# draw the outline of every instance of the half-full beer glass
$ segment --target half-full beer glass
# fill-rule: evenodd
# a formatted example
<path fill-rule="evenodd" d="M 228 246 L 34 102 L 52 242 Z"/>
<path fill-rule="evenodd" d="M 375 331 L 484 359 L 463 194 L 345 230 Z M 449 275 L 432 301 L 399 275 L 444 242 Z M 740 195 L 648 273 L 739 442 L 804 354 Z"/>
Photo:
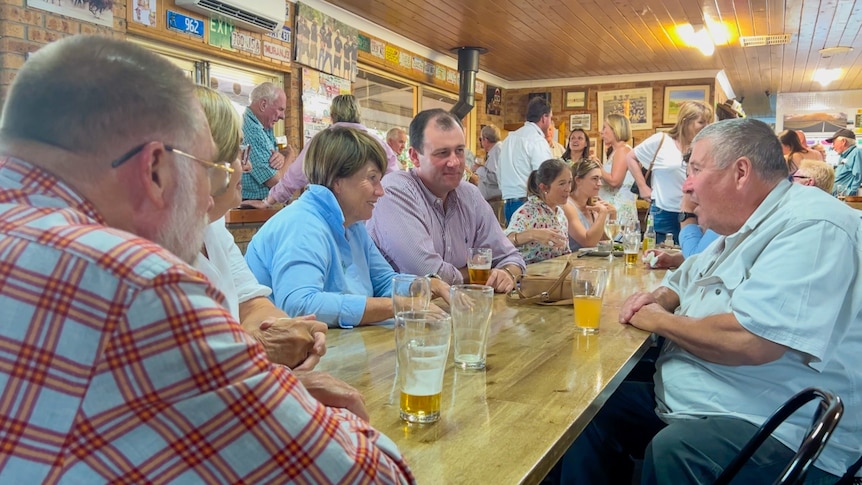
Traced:
<path fill-rule="evenodd" d="M 453 330 L 454 359 L 455 365 L 465 369 L 484 369 L 486 365 L 488 331 L 492 309 L 494 292 L 492 286 L 472 285 L 455 285 L 450 288 L 450 302 Z"/>
<path fill-rule="evenodd" d="M 422 311 L 403 311 L 396 315 L 395 332 L 400 392 L 400 418 L 406 421 L 417 423 L 429 423 L 437 421 L 440 416 L 443 377 L 449 350 L 451 331 L 451 319 L 448 314 L 437 311 L 424 310 Z"/>
<path fill-rule="evenodd" d="M 574 322 L 576 327 L 586 334 L 598 333 L 600 320 L 603 294 L 608 278 L 608 270 L 603 268 L 576 267 L 572 272 L 572 289 L 574 312 Z"/>
<path fill-rule="evenodd" d="M 467 263 L 470 283 L 474 284 L 485 285 L 490 277 L 492 258 L 492 250 L 489 248 L 468 248 L 468 258 Z"/>

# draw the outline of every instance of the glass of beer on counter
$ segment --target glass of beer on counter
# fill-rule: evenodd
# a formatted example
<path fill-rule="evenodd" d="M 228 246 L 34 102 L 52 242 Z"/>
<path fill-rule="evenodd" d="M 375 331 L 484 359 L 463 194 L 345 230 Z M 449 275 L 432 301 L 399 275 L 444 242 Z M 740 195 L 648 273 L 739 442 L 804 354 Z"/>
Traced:
<path fill-rule="evenodd" d="M 469 284 L 471 285 L 453 285 L 450 289 L 450 305 L 453 329 L 454 360 L 456 366 L 466 370 L 480 370 L 485 368 L 486 364 L 488 333 L 493 304 L 494 290 L 491 286 Z"/>
<path fill-rule="evenodd" d="M 639 256 L 641 244 L 639 233 L 630 232 L 625 234 L 623 238 L 623 246 L 626 266 L 632 267 L 638 265 L 640 260 Z"/>
<path fill-rule="evenodd" d="M 468 259 L 467 263 L 470 283 L 482 285 L 486 284 L 490 276 L 492 260 L 492 250 L 489 248 L 468 248 Z"/>
<path fill-rule="evenodd" d="M 608 269 L 600 268 L 577 267 L 572 272 L 572 289 L 574 312 L 574 325 L 585 334 L 593 334 L 598 333 L 601 313 L 603 295 L 608 278 Z"/>
<path fill-rule="evenodd" d="M 437 421 L 440 415 L 443 378 L 449 351 L 451 331 L 451 317 L 444 312 L 429 310 L 420 311 L 402 311 L 395 316 L 395 333 L 399 387 L 400 391 L 400 419 L 414 423 L 431 423 Z"/>

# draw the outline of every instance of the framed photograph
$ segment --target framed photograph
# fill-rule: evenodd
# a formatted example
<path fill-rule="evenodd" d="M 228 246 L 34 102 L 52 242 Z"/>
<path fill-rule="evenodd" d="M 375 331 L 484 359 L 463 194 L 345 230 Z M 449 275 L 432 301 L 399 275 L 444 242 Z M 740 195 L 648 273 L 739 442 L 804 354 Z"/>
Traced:
<path fill-rule="evenodd" d="M 696 85 L 694 86 L 669 86 L 665 87 L 664 95 L 663 124 L 674 124 L 677 122 L 680 105 L 687 101 L 700 101 L 704 103 L 708 106 L 711 105 L 709 98 L 709 85 Z"/>
<path fill-rule="evenodd" d="M 653 104 L 652 87 L 620 90 L 597 92 L 597 104 L 598 124 L 601 125 L 608 114 L 621 114 L 629 118 L 632 130 L 653 130 L 652 111 Z"/>
<path fill-rule="evenodd" d="M 570 120 L 569 131 L 576 129 L 574 128 L 579 128 L 588 131 L 590 130 L 591 120 L 591 115 L 588 113 L 584 114 L 576 114 L 570 115 Z"/>
<path fill-rule="evenodd" d="M 581 90 L 576 89 L 572 90 L 564 90 L 564 109 L 568 109 L 587 108 L 587 90 Z"/>

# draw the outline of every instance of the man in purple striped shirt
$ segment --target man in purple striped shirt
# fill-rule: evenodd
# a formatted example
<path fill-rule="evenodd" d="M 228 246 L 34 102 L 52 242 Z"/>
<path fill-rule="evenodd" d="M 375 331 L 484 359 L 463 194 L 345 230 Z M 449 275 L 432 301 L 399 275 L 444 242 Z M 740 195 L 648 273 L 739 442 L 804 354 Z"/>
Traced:
<path fill-rule="evenodd" d="M 469 279 L 466 265 L 468 247 L 487 247 L 492 249 L 493 257 L 491 274 L 486 284 L 495 288 L 496 292 L 507 292 L 513 290 L 516 276 L 525 270 L 524 260 L 503 233 L 492 210 L 475 186 L 464 181 L 465 157 L 465 138 L 460 121 L 445 110 L 433 109 L 420 112 L 412 121 L 409 128 L 410 141 L 409 156 L 415 168 L 408 171 L 398 171 L 386 175 L 382 182 L 386 195 L 378 200 L 371 219 L 367 223 L 367 229 L 380 250 L 397 272 L 438 276 L 449 284 L 459 284 Z"/>

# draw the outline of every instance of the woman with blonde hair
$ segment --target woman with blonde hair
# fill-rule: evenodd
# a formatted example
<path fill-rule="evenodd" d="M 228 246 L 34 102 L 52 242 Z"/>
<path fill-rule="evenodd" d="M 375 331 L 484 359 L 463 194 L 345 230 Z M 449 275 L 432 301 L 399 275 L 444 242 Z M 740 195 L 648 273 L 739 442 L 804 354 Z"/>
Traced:
<path fill-rule="evenodd" d="M 194 263 L 194 267 L 206 275 L 223 294 L 228 309 L 244 330 L 262 344 L 271 361 L 299 370 L 311 370 L 325 351 L 326 324 L 315 321 L 313 317 L 290 318 L 269 300 L 271 289 L 260 284 L 249 269 L 231 233 L 226 229 L 224 217 L 228 210 L 238 206 L 242 199 L 241 174 L 251 169 L 248 146 L 243 144 L 240 118 L 227 97 L 211 88 L 196 85 L 195 94 L 203 107 L 217 150 L 217 160 L 230 165 L 233 170 L 225 189 L 213 196 L 213 204 L 207 214 L 211 222 L 206 228 L 203 246 Z"/>
<path fill-rule="evenodd" d="M 677 122 L 669 131 L 655 134 L 645 140 L 627 155 L 626 162 L 638 186 L 641 198 L 651 200 L 650 211 L 654 221 L 657 240 L 663 240 L 666 234 L 671 233 L 675 241 L 679 241 L 680 222 L 679 218 L 682 199 L 682 185 L 686 178 L 686 171 L 682 156 L 690 151 L 693 138 L 707 125 L 713 121 L 713 111 L 711 107 L 699 101 L 690 101 L 682 104 L 679 109 Z M 652 187 L 647 185 L 641 168 L 648 169 L 652 167 Z"/>
<path fill-rule="evenodd" d="M 628 170 L 626 162 L 626 157 L 632 149 L 628 143 L 632 138 L 629 118 L 620 114 L 609 114 L 605 119 L 601 134 L 602 139 L 607 149 L 606 161 L 602 168 L 602 176 L 603 184 L 599 191 L 599 196 L 617 209 L 620 220 L 624 223 L 638 220 L 635 195 L 630 189 L 635 179 Z"/>
<path fill-rule="evenodd" d="M 526 202 L 516 210 L 511 219 L 508 228 L 504 231 L 509 239 L 519 251 L 526 263 L 530 264 L 570 253 L 567 235 L 568 223 L 562 208 L 567 203 L 572 181 L 572 174 L 567 164 L 562 159 L 549 159 L 542 163 L 537 170 L 532 171 L 528 178 L 527 185 L 528 196 Z"/>
<path fill-rule="evenodd" d="M 568 200 L 563 209 L 568 225 L 569 244 L 572 251 L 585 247 L 595 247 L 604 235 L 605 223 L 609 217 L 616 217 L 616 208 L 598 196 L 602 183 L 602 168 L 596 160 L 582 160 L 574 163 L 571 169 L 572 175 L 572 189 L 569 195 Z"/>

